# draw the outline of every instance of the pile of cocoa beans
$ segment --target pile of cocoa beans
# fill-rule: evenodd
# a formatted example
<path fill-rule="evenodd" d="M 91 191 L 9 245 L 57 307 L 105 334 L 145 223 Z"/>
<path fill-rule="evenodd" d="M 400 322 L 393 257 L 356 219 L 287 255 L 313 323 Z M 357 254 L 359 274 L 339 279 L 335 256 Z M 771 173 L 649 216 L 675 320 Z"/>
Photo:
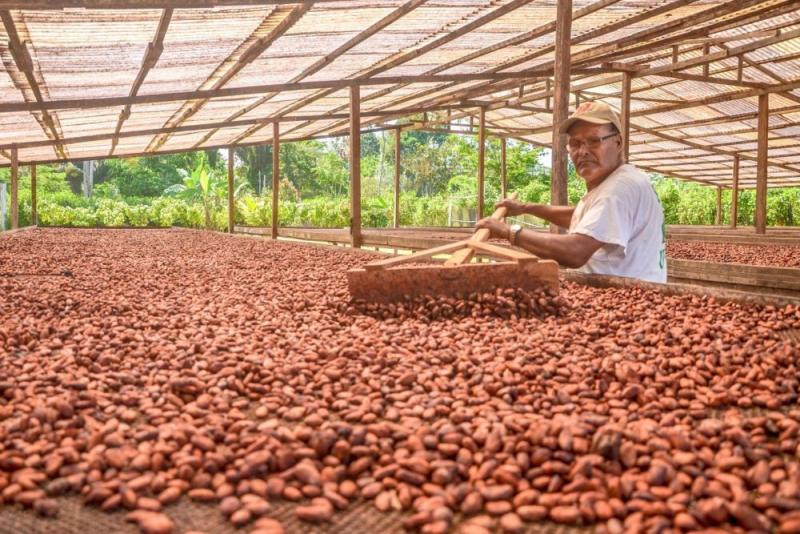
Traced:
<path fill-rule="evenodd" d="M 744 306 L 693 296 L 670 296 L 644 289 L 600 289 L 563 282 L 557 312 L 528 317 L 476 314 L 432 321 L 429 309 L 407 309 L 405 315 L 385 318 L 351 312 L 344 271 L 372 259 L 367 253 L 186 230 L 81 230 L 39 229 L 0 237 L 0 509 L 20 506 L 59 521 L 59 496 L 77 493 L 88 508 L 125 511 L 144 533 L 178 533 L 169 506 L 181 499 L 215 504 L 232 525 L 262 534 L 284 531 L 273 515 L 276 502 L 294 502 L 297 519 L 335 529 L 338 511 L 368 499 L 378 511 L 405 510 L 404 528 L 425 533 L 537 532 L 553 524 L 594 525 L 599 533 L 711 530 L 730 532 L 800 533 L 800 468 L 799 347 L 780 331 L 800 327 L 800 310 L 794 307 Z"/>
<path fill-rule="evenodd" d="M 453 296 L 425 295 L 412 298 L 408 297 L 386 302 L 369 302 L 362 300 L 353 300 L 345 310 L 350 313 L 361 313 L 381 319 L 394 318 L 401 320 L 411 318 L 422 321 L 430 321 L 456 319 L 463 317 L 496 317 L 513 320 L 521 318 L 535 317 L 539 318 L 550 315 L 558 315 L 565 304 L 564 299 L 560 298 L 548 287 L 526 290 L 518 288 L 500 287 L 491 292 L 457 294 Z"/>
<path fill-rule="evenodd" d="M 800 268 L 800 246 L 779 245 L 740 244 L 696 241 L 667 240 L 667 255 L 671 258 L 720 263 L 732 263 L 780 267 Z"/>

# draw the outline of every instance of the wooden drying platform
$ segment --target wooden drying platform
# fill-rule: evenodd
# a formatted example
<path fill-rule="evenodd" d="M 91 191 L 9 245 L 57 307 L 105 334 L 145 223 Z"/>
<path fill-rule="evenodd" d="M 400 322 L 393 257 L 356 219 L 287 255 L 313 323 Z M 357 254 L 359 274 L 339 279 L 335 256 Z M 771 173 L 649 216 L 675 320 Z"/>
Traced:
<path fill-rule="evenodd" d="M 800 269 L 673 259 L 668 258 L 669 282 L 724 288 L 765 295 L 793 297 L 800 298 Z M 369 229 L 362 231 L 363 246 L 387 249 L 405 249 L 418 250 L 431 248 L 468 237 L 472 232 L 472 228 L 433 228 Z M 346 229 L 286 228 L 279 228 L 280 237 L 342 245 L 349 245 L 351 237 Z M 732 239 L 726 242 L 736 243 L 733 238 L 752 239 L 754 244 L 798 244 L 800 240 L 800 229 L 776 229 L 774 238 L 771 230 L 767 237 L 757 236 L 752 229 L 730 230 L 726 232 L 718 226 L 723 237 Z M 694 235 L 696 240 L 716 240 L 713 233 L 708 239 L 702 239 L 703 233 L 714 227 L 704 227 L 700 230 L 689 230 L 685 227 L 671 227 L 667 234 L 673 239 L 683 239 L 682 235 Z M 237 232 L 256 235 L 270 235 L 270 228 L 236 227 Z M 798 234 L 796 238 L 790 234 Z"/>
<path fill-rule="evenodd" d="M 733 229 L 727 226 L 703 226 L 671 225 L 667 227 L 667 240 L 697 241 L 704 241 L 737 244 L 782 245 L 800 245 L 800 228 L 784 227 L 770 228 L 766 234 L 756 234 L 753 227 L 744 227 Z"/>

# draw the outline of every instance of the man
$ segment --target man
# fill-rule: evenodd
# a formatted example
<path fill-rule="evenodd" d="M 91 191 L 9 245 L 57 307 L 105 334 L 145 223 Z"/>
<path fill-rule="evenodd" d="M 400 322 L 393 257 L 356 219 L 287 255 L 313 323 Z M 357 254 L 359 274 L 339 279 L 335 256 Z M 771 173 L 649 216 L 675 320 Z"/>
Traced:
<path fill-rule="evenodd" d="M 584 102 L 558 129 L 568 135 L 568 152 L 579 176 L 586 181 L 587 192 L 575 207 L 532 204 L 506 199 L 496 205 L 508 208 L 507 216 L 530 214 L 570 230 L 567 234 L 546 234 L 488 218 L 478 221 L 476 227 L 490 229 L 492 237 L 508 238 L 512 245 L 521 247 L 542 258 L 554 259 L 564 266 L 590 273 L 617 275 L 664 283 L 666 279 L 665 237 L 663 208 L 647 176 L 633 166 L 625 163 L 622 150 L 621 123 L 618 114 L 604 102 Z"/>

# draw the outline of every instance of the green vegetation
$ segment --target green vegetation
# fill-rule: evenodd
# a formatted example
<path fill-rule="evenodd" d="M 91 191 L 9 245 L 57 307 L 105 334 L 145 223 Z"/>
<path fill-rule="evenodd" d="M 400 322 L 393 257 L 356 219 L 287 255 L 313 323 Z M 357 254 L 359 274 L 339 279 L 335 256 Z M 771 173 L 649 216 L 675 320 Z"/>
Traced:
<path fill-rule="evenodd" d="M 38 167 L 39 224 L 47 226 L 179 226 L 220 229 L 227 225 L 227 185 L 226 162 L 222 152 L 209 151 L 174 155 L 101 161 L 95 172 L 93 194 L 89 199 L 81 195 L 82 164 L 43 165 Z M 400 208 L 402 226 L 470 225 L 476 215 L 477 146 L 475 137 L 450 134 L 409 131 L 403 133 Z M 347 227 L 349 220 L 347 138 L 339 138 L 328 141 L 305 141 L 281 145 L 280 221 L 282 226 Z M 381 133 L 362 136 L 362 222 L 367 227 L 389 227 L 393 220 L 394 133 Z M 237 224 L 264 226 L 271 224 L 272 147 L 264 146 L 237 149 L 234 187 Z M 713 224 L 716 206 L 715 188 L 653 176 L 653 184 L 663 203 L 667 224 Z M 508 187 L 526 201 L 547 203 L 550 196 L 550 170 L 541 163 L 542 149 L 510 140 L 507 149 Z M 768 225 L 800 225 L 800 188 L 770 190 L 768 196 Z M 485 193 L 487 210 L 500 198 L 500 141 L 492 137 L 488 142 Z M 22 166 L 19 191 L 20 225 L 31 224 L 29 168 Z M 755 194 L 750 190 L 739 193 L 739 225 L 753 225 Z M 585 186 L 570 167 L 569 202 L 574 205 L 585 192 Z M 723 224 L 729 224 L 731 191 L 723 191 Z M 0 181 L 9 182 L 8 168 L 0 171 Z"/>

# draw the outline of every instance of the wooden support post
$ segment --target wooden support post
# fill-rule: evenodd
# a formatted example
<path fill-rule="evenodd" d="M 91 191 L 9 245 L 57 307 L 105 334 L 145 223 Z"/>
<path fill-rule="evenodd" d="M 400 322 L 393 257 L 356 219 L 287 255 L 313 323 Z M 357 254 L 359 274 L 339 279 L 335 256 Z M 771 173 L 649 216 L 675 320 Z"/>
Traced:
<path fill-rule="evenodd" d="M 743 79 L 743 62 L 744 62 L 742 54 L 737 55 L 737 81 L 742 83 Z"/>
<path fill-rule="evenodd" d="M 624 161 L 627 163 L 629 159 L 630 141 L 629 143 L 630 129 L 630 109 L 631 87 L 632 75 L 628 72 L 624 72 L 622 80 L 622 98 L 621 103 L 622 107 L 621 112 L 621 125 L 622 129 L 621 133 L 622 141 L 622 148 Z"/>
<path fill-rule="evenodd" d="M 678 63 L 679 57 L 679 45 L 673 45 L 672 50 L 672 63 Z"/>
<path fill-rule="evenodd" d="M 272 176 L 272 240 L 278 239 L 279 217 L 279 203 L 280 181 L 280 133 L 279 122 L 275 121 L 273 125 L 272 167 L 273 165 Z"/>
<path fill-rule="evenodd" d="M 31 175 L 31 224 L 35 226 L 38 225 L 37 197 L 37 166 L 32 164 L 30 169 Z"/>
<path fill-rule="evenodd" d="M 755 217 L 755 225 L 756 233 L 761 234 L 766 234 L 767 192 L 768 135 L 769 111 L 769 94 L 761 94 L 759 98 L 758 133 L 757 158 L 756 204 Z"/>
<path fill-rule="evenodd" d="M 354 84 L 350 86 L 350 154 L 351 214 L 351 244 L 353 248 L 357 248 L 361 246 L 362 241 L 361 230 L 361 184 L 360 161 L 361 150 L 360 129 L 360 86 Z"/>
<path fill-rule="evenodd" d="M 507 140 L 504 136 L 500 138 L 501 144 L 501 166 L 500 170 L 501 176 L 501 198 L 504 199 L 508 196 L 507 185 Z"/>
<path fill-rule="evenodd" d="M 16 147 L 11 147 L 11 154 L 10 196 L 11 220 L 11 229 L 16 229 L 19 227 L 18 204 L 18 183 L 19 179 L 18 150 Z"/>
<path fill-rule="evenodd" d="M 715 221 L 715 225 L 721 225 L 722 221 L 722 188 L 719 186 L 717 186 L 716 195 L 716 204 Z"/>
<path fill-rule="evenodd" d="M 228 233 L 234 233 L 235 217 L 234 188 L 234 166 L 235 150 L 233 146 L 228 148 L 228 163 L 227 167 L 228 173 L 227 179 L 228 191 Z"/>
<path fill-rule="evenodd" d="M 560 0 L 557 4 L 556 22 L 554 80 L 552 151 L 551 205 L 567 205 L 567 164 L 566 135 L 562 135 L 559 131 L 559 127 L 568 117 L 570 90 L 570 45 L 572 14 L 572 0 Z M 558 232 L 559 228 L 555 225 L 551 225 L 551 232 Z"/>
<path fill-rule="evenodd" d="M 400 188 L 401 166 L 401 140 L 402 130 L 398 127 L 395 131 L 395 157 L 394 180 L 394 228 L 399 228 L 400 224 Z"/>
<path fill-rule="evenodd" d="M 478 151 L 478 160 L 477 193 L 477 220 L 484 218 L 484 203 L 485 205 L 484 194 L 485 166 L 485 143 L 486 139 L 485 128 L 485 108 L 481 107 L 479 114 Z"/>
<path fill-rule="evenodd" d="M 545 90 L 547 94 L 545 101 L 545 108 L 548 110 L 552 110 L 551 105 L 551 82 L 549 76 L 545 81 L 546 86 Z"/>
<path fill-rule="evenodd" d="M 709 68 L 710 64 L 707 62 L 703 64 L 702 69 L 703 76 L 708 77 L 709 75 Z M 710 52 L 710 47 L 709 43 L 704 43 L 703 48 L 703 56 L 708 56 Z"/>
<path fill-rule="evenodd" d="M 738 154 L 734 155 L 733 170 L 731 206 L 731 217 L 730 226 L 733 230 L 737 227 L 738 209 L 739 181 L 739 166 L 740 162 Z"/>

